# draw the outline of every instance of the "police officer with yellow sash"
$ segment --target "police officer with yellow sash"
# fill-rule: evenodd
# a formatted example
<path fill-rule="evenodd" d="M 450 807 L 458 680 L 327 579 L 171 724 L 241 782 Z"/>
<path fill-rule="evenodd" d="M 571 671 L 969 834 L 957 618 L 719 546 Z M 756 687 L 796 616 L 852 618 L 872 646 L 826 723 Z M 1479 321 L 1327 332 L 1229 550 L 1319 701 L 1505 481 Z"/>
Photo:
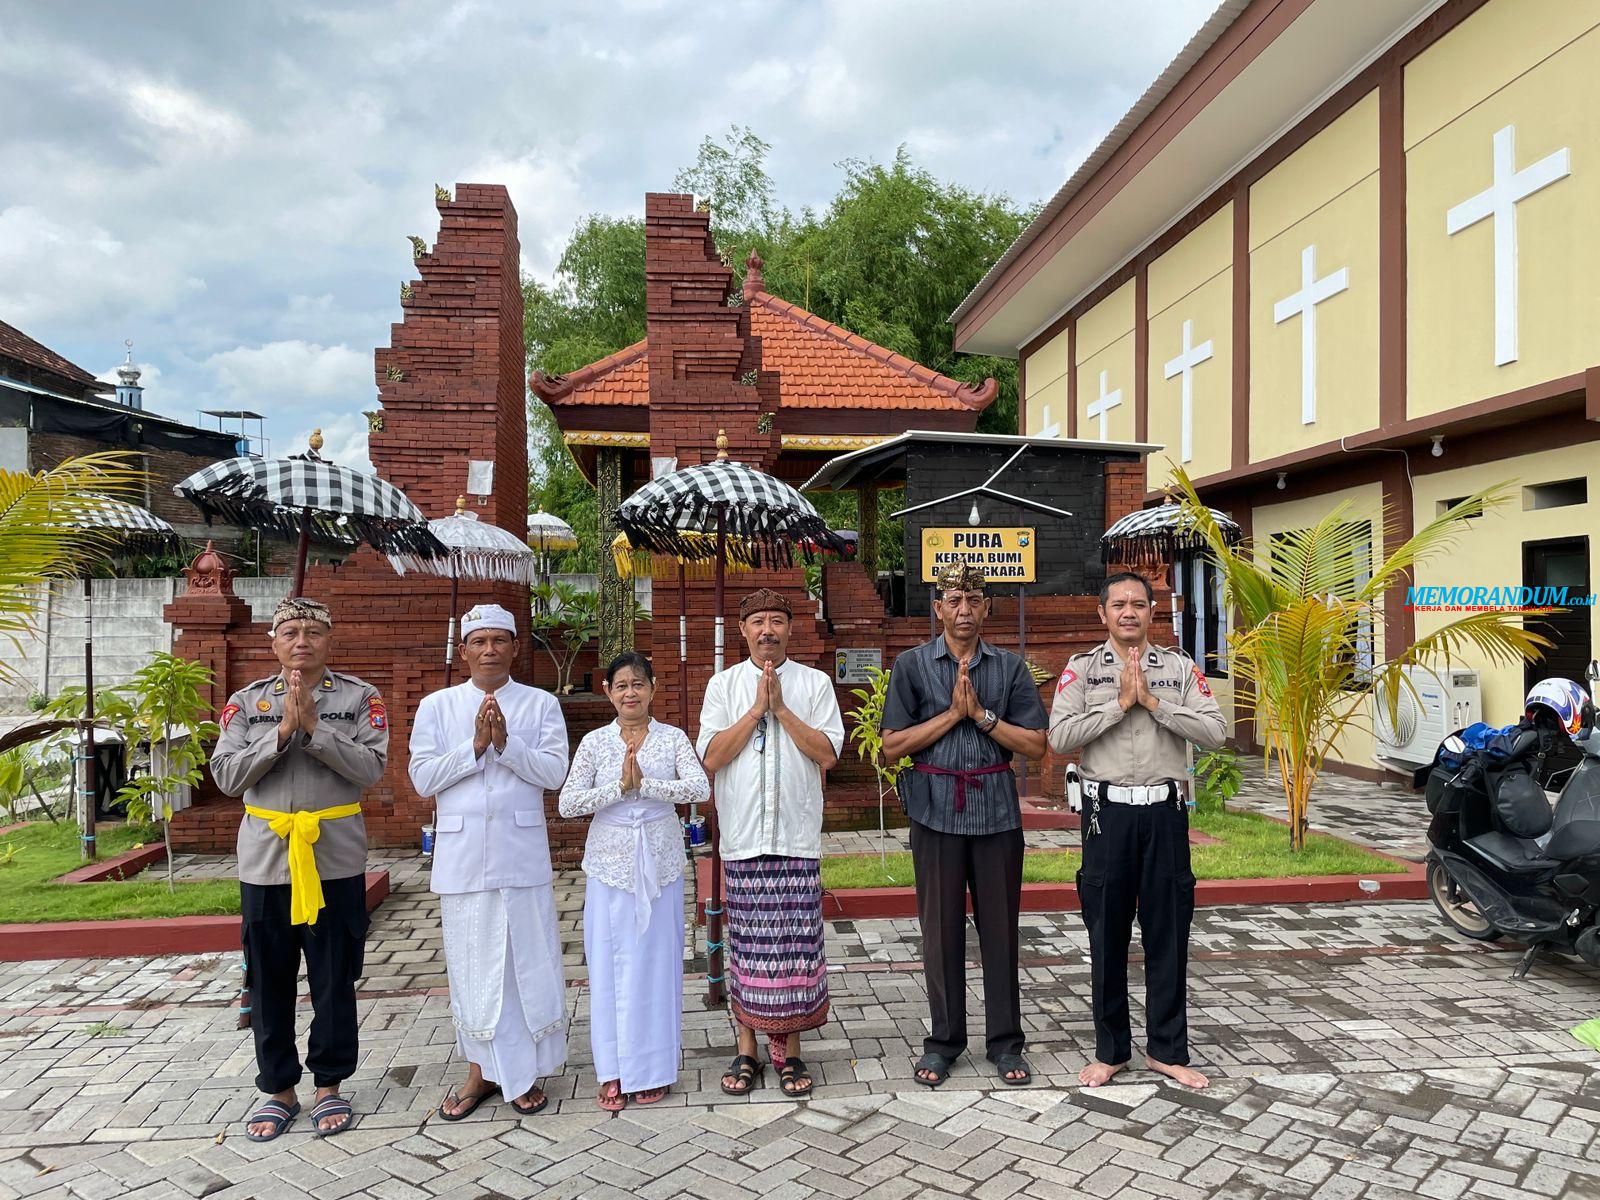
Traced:
<path fill-rule="evenodd" d="M 257 1087 L 270 1096 L 249 1118 L 247 1137 L 266 1142 L 280 1135 L 301 1111 L 294 1091 L 303 1073 L 295 1042 L 297 975 L 303 952 L 314 1011 L 306 1060 L 318 1091 L 311 1118 L 317 1136 L 329 1136 L 349 1127 L 353 1110 L 338 1088 L 355 1070 L 358 1052 L 355 984 L 362 971 L 368 919 L 365 903 L 366 834 L 359 801 L 362 792 L 380 779 L 386 764 L 389 733 L 385 707 L 377 689 L 357 678 L 327 670 L 333 624 L 326 605 L 300 597 L 281 602 L 272 621 L 272 646 L 282 670 L 235 693 L 220 716 L 221 732 L 209 766 L 221 791 L 245 799 L 237 847 L 246 974 L 258 1068 Z"/>
<path fill-rule="evenodd" d="M 1186 1008 L 1186 964 L 1195 888 L 1188 843 L 1188 821 L 1182 782 L 1186 772 L 1185 742 L 1213 751 L 1224 743 L 1226 723 L 1200 668 L 1180 650 L 1152 647 L 1146 639 L 1155 608 L 1151 584 L 1139 574 L 1124 572 L 1108 577 L 1100 592 L 1099 616 L 1110 634 L 1106 642 L 1070 659 L 1060 678 L 1050 720 L 1049 744 L 1058 755 L 1080 749 L 1083 780 L 1082 868 L 1078 876 L 1079 897 L 1090 940 L 1093 1014 L 1097 1038 L 1096 1060 L 1080 1071 L 1080 1083 L 1099 1087 L 1128 1066 L 1131 1052 L 1127 967 L 1133 920 L 1137 916 L 1145 955 L 1147 1066 L 1189 1088 L 1205 1088 L 1207 1077 L 1190 1066 Z"/>

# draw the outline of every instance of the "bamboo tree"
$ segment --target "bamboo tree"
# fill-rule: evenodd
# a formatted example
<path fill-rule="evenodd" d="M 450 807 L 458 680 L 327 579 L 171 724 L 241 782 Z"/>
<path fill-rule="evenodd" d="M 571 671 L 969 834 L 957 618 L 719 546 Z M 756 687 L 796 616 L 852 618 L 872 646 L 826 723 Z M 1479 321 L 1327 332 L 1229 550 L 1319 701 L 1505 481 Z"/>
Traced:
<path fill-rule="evenodd" d="M 1535 660 L 1552 643 L 1522 626 L 1527 617 L 1547 614 L 1546 608 L 1468 614 L 1402 646 L 1394 629 L 1385 629 L 1384 661 L 1369 664 L 1387 590 L 1407 585 L 1416 567 L 1450 550 L 1466 522 L 1504 504 L 1512 494 L 1508 484 L 1496 485 L 1465 498 L 1399 544 L 1379 562 L 1367 549 L 1375 546 L 1374 531 L 1358 520 L 1349 501 L 1337 505 L 1313 526 L 1280 534 L 1269 548 L 1229 545 L 1185 471 L 1174 467 L 1171 488 L 1184 508 L 1184 520 L 1203 537 L 1224 584 L 1224 603 L 1238 614 L 1237 626 L 1229 635 L 1230 665 L 1237 679 L 1236 706 L 1254 715 L 1266 756 L 1277 764 L 1288 811 L 1292 848 L 1304 848 L 1311 791 L 1334 744 L 1349 727 L 1369 727 L 1373 697 L 1395 718 L 1402 689 L 1412 690 L 1404 672 L 1409 666 L 1448 667 L 1468 651 L 1489 666 Z M 1395 513 L 1384 511 L 1384 547 L 1399 539 Z"/>

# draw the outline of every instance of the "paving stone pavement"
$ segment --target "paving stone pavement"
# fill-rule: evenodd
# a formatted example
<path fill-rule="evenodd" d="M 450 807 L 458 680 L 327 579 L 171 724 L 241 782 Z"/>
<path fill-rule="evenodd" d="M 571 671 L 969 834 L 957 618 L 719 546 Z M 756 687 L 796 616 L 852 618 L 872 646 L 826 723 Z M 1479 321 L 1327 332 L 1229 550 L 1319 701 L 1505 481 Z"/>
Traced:
<path fill-rule="evenodd" d="M 1540 964 L 1524 982 L 1509 980 L 1515 949 L 1456 939 L 1424 902 L 1201 909 L 1192 941 L 1191 1027 L 1197 1062 L 1213 1074 L 1211 1090 L 1191 1094 L 1143 1070 L 1093 1092 L 1074 1083 L 1093 1046 L 1086 939 L 1076 914 L 1023 914 L 1022 987 L 1035 1084 L 1004 1088 L 980 1055 L 962 1058 L 945 1088 L 933 1093 L 910 1082 L 927 1015 L 915 921 L 834 921 L 828 928 L 832 1020 L 805 1048 L 819 1085 L 815 1100 L 791 1103 L 772 1085 L 732 1102 L 717 1087 L 732 1044 L 726 1013 L 704 1009 L 696 947 L 686 946 L 684 1070 L 664 1104 L 611 1117 L 595 1109 L 580 928 L 582 876 L 564 872 L 557 883 L 571 1015 L 569 1072 L 546 1083 L 551 1109 L 527 1120 L 494 1103 L 462 1123 L 442 1123 L 432 1109 L 464 1070 L 455 1053 L 435 910 L 420 860 L 386 859 L 396 891 L 376 915 L 361 992 L 362 1061 L 346 1089 L 362 1116 L 347 1134 L 317 1141 L 304 1117 L 275 1144 L 253 1145 L 241 1135 L 255 1070 L 248 1035 L 234 1029 L 235 955 L 0 964 L 0 1197 L 417 1197 L 853 1198 L 1266 1197 L 1600 1197 L 1600 1082 L 1595 1055 L 1565 1032 L 1598 1008 L 1600 972 L 1563 962 Z M 1312 809 L 1336 830 L 1402 812 L 1368 786 Z M 185 875 L 226 874 L 229 862 L 186 859 Z M 982 1014 L 975 967 L 969 971 L 969 1012 Z M 1136 965 L 1134 1022 L 1142 1021 Z"/>

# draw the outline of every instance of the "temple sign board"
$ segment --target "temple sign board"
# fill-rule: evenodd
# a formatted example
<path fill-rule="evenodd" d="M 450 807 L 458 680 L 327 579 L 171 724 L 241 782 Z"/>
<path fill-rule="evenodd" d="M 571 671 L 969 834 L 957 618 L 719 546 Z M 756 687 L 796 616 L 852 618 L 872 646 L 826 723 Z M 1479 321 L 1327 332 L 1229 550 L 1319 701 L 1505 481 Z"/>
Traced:
<path fill-rule="evenodd" d="M 966 562 L 981 570 L 989 582 L 1021 584 L 1036 582 L 1036 536 L 1034 527 L 927 527 L 922 530 L 921 575 L 923 582 L 933 583 L 950 566 Z"/>

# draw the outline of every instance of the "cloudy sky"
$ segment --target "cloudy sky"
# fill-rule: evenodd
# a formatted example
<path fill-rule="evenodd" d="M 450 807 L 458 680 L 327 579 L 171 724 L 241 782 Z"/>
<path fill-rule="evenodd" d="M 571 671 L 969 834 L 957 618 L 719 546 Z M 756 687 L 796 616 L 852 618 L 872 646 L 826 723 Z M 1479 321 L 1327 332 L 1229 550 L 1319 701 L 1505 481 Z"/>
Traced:
<path fill-rule="evenodd" d="M 407 233 L 434 240 L 433 183 L 504 182 L 518 210 L 525 271 L 548 277 L 573 224 L 585 213 L 632 214 L 694 157 L 700 138 L 745 123 L 773 146 L 768 165 L 783 205 L 822 205 L 836 192 L 843 158 L 889 158 L 901 143 L 936 176 L 1030 202 L 1049 196 L 1210 13 L 1213 0 L 1039 0 L 745 0 L 592 0 L 588 3 L 299 3 L 0 1 L 0 319 L 107 378 L 131 337 L 151 409 L 192 421 L 200 408 L 249 407 L 265 413 L 275 452 L 294 452 L 319 425 L 339 461 L 365 463 L 364 409 L 373 406 L 372 354 L 399 316 L 398 284 L 413 276 Z"/>

